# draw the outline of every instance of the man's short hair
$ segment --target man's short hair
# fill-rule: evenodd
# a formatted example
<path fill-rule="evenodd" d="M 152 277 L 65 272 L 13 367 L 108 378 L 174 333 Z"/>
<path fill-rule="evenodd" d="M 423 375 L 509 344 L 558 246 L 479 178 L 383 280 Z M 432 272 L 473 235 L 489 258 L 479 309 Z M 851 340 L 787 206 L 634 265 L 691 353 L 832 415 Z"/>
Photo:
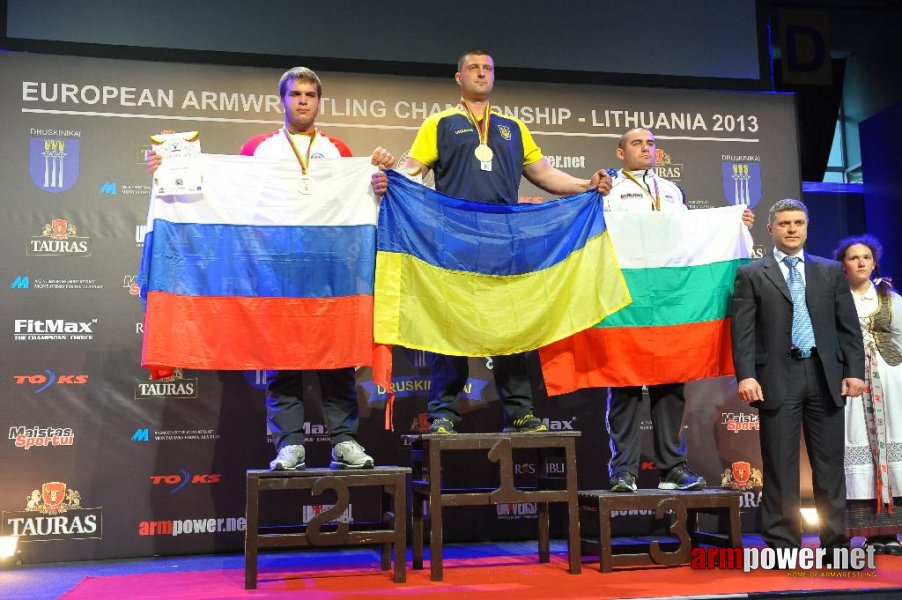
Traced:
<path fill-rule="evenodd" d="M 480 48 L 476 48 L 468 51 L 461 55 L 458 60 L 457 69 L 459 73 L 462 70 L 466 57 L 470 55 L 483 56 L 487 56 L 491 57 L 491 53 L 486 50 Z"/>
<path fill-rule="evenodd" d="M 296 81 L 307 81 L 316 84 L 318 97 L 322 95 L 322 86 L 321 81 L 315 72 L 311 69 L 300 66 L 288 70 L 281 76 L 279 84 L 279 97 L 283 98 L 289 87 Z"/>
<path fill-rule="evenodd" d="M 642 127 L 634 128 L 626 131 L 620 138 L 618 144 L 618 148 L 625 149 L 627 137 L 629 134 L 640 131 L 646 131 L 650 133 L 654 137 L 654 133 L 647 129 Z"/>
<path fill-rule="evenodd" d="M 775 221 L 776 214 L 780 212 L 795 211 L 799 211 L 804 212 L 807 221 L 809 218 L 807 207 L 799 200 L 786 198 L 778 201 L 769 209 L 768 216 L 768 224 L 772 225 Z"/>

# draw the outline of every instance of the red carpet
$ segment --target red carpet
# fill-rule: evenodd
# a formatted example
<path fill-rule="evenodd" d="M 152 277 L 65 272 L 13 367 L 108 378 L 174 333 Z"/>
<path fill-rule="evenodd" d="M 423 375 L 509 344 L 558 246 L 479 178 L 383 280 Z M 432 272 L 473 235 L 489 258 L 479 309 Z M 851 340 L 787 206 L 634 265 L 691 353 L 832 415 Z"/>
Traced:
<path fill-rule="evenodd" d="M 407 584 L 393 584 L 388 573 L 372 569 L 304 570 L 302 565 L 297 571 L 262 571 L 257 590 L 244 590 L 244 572 L 240 569 L 178 572 L 86 578 L 62 598 L 69 600 L 90 600 L 125 597 L 199 599 L 252 597 L 256 598 L 293 597 L 333 599 L 372 596 L 442 599 L 482 598 L 527 600 L 542 598 L 629 598 L 670 597 L 786 591 L 855 590 L 902 588 L 902 557 L 877 556 L 876 571 L 853 572 L 849 571 L 777 571 L 744 573 L 740 571 L 694 571 L 688 567 L 619 569 L 611 573 L 599 573 L 597 563 L 583 563 L 582 575 L 569 575 L 562 556 L 554 556 L 550 564 L 538 564 L 534 557 L 515 557 L 445 560 L 445 582 L 430 582 L 428 568 L 419 572 L 408 569 Z"/>

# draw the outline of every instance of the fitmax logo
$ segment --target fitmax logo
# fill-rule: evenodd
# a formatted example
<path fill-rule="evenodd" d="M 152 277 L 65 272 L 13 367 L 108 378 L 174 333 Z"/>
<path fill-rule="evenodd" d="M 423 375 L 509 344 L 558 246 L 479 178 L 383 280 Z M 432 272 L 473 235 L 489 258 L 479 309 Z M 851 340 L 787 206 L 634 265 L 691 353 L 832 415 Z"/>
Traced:
<path fill-rule="evenodd" d="M 542 419 L 543 422 L 549 430 L 556 431 L 561 431 L 565 430 L 574 431 L 574 426 L 573 424 L 576 419 L 576 416 L 568 420 L 551 420 L 547 418 Z"/>
<path fill-rule="evenodd" d="M 14 323 L 16 334 L 67 333 L 82 333 L 89 334 L 93 333 L 92 326 L 97 323 L 97 319 L 87 322 L 70 322 L 59 319 L 31 320 L 30 319 L 17 319 Z"/>

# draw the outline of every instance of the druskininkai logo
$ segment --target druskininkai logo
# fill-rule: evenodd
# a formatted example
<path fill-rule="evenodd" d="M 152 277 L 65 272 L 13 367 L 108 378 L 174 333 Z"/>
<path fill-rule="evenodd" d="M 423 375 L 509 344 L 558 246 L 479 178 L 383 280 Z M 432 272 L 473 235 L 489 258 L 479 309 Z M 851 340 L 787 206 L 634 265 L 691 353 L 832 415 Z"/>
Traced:
<path fill-rule="evenodd" d="M 722 160 L 722 176 L 724 195 L 729 204 L 746 206 L 752 210 L 758 203 L 761 196 L 761 165 L 759 161 L 751 160 Z"/>
<path fill-rule="evenodd" d="M 30 142 L 30 173 L 33 183 L 41 190 L 52 193 L 61 193 L 71 188 L 77 181 L 79 176 L 80 156 L 80 139 L 70 135 L 55 135 L 59 134 L 80 134 L 80 132 L 60 131 L 45 131 L 33 129 L 32 133 L 45 133 L 49 135 L 32 135 Z"/>

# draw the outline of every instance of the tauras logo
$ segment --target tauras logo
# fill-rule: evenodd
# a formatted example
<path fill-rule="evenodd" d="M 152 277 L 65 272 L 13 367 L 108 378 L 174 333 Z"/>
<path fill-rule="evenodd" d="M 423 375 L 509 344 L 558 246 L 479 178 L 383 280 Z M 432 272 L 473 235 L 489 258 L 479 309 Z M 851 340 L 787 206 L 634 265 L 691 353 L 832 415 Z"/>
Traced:
<path fill-rule="evenodd" d="M 37 427 L 15 426 L 9 428 L 9 440 L 15 440 L 15 447 L 27 450 L 33 447 L 40 446 L 70 446 L 74 444 L 74 433 L 71 428 L 45 427 Z"/>
<path fill-rule="evenodd" d="M 758 469 L 753 467 L 749 461 L 737 461 L 732 463 L 730 468 L 724 470 L 721 480 L 721 487 L 744 490 L 756 488 L 761 489 L 763 485 L 763 473 Z"/>
<path fill-rule="evenodd" d="M 38 489 L 33 490 L 26 500 L 26 507 L 24 511 L 3 511 L 0 535 L 16 535 L 21 542 L 27 542 L 72 539 L 102 539 L 102 508 L 83 508 L 81 501 L 81 494 L 63 482 L 46 482 Z"/>
<path fill-rule="evenodd" d="M 193 399 L 197 398 L 197 378 L 184 378 L 182 370 L 177 368 L 172 377 L 156 381 L 140 382 L 136 385 L 135 394 L 135 400 L 155 398 L 164 398 Z"/>
<path fill-rule="evenodd" d="M 79 510 L 77 514 L 71 513 L 66 515 L 50 516 L 25 516 L 20 512 L 3 512 L 3 529 L 4 535 L 17 536 L 23 542 L 71 539 L 102 539 L 102 508 L 93 508 Z"/>
<path fill-rule="evenodd" d="M 46 224 L 38 236 L 34 236 L 29 239 L 26 254 L 28 256 L 91 256 L 91 238 L 87 236 L 79 236 L 76 227 L 67 220 L 63 219 L 53 219 L 50 223 Z"/>

